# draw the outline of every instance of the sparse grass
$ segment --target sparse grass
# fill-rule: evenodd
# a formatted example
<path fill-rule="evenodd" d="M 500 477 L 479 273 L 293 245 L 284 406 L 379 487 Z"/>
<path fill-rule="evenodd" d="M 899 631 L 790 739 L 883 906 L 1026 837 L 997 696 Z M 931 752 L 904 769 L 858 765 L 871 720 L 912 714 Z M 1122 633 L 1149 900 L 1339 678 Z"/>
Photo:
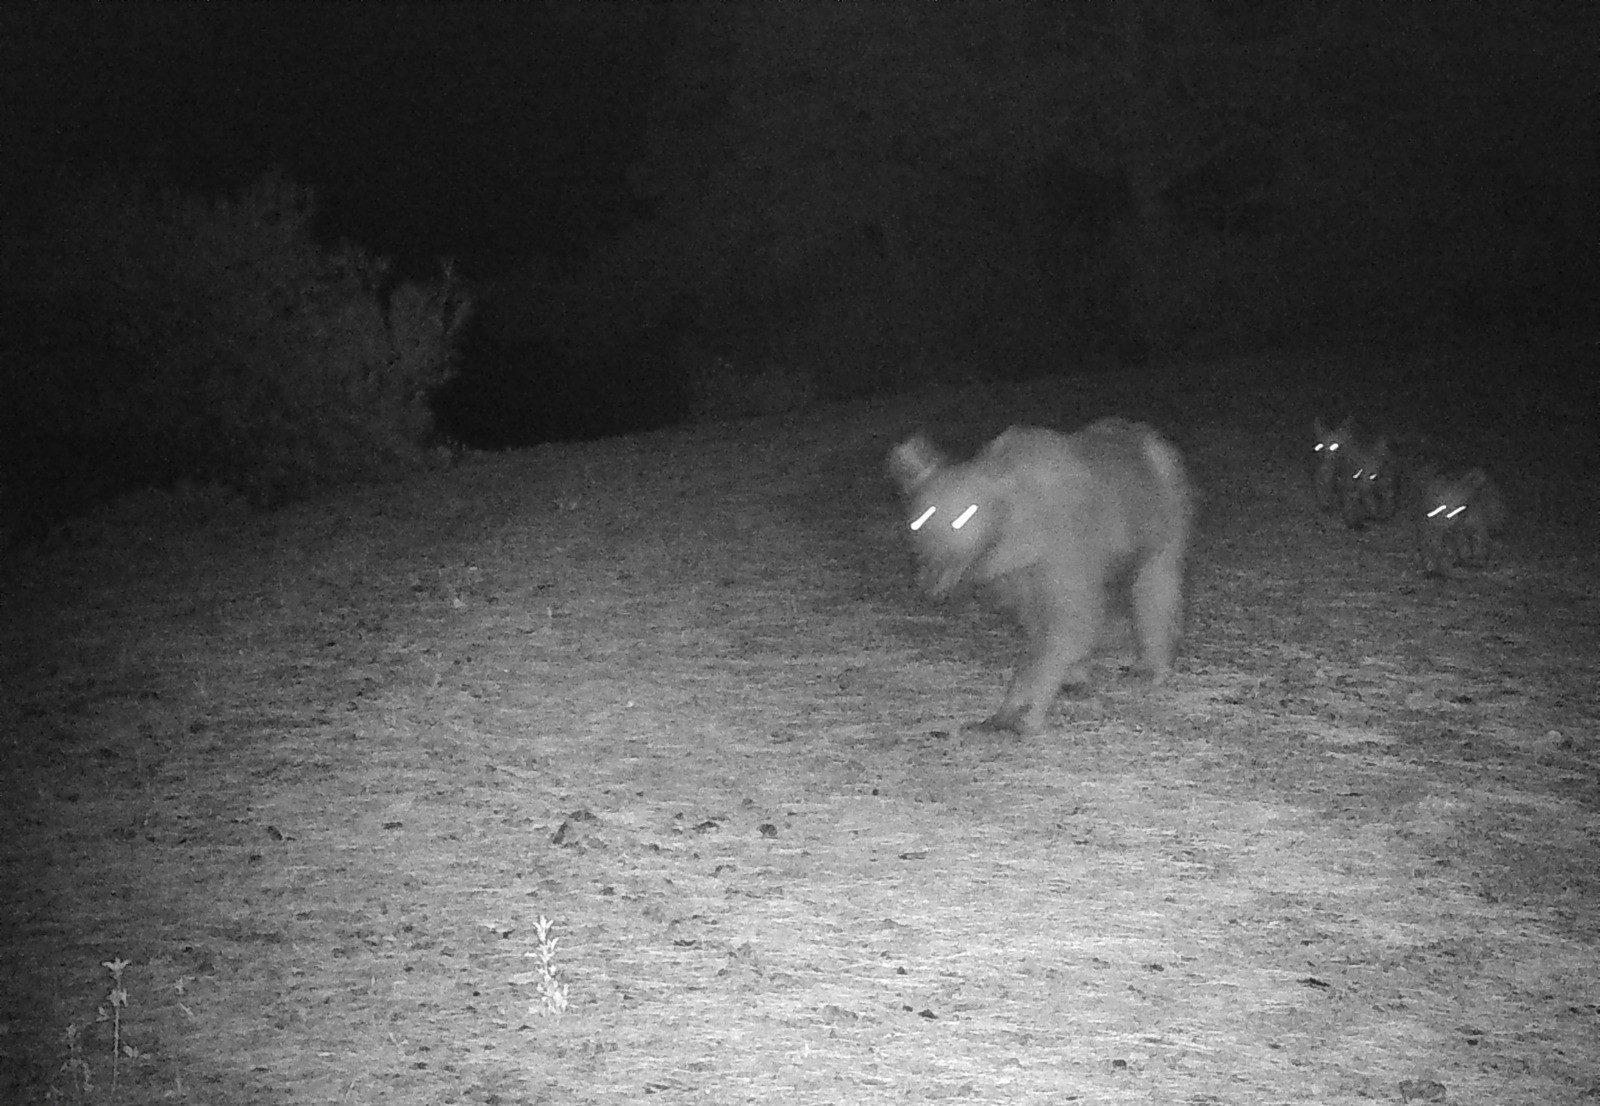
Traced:
<path fill-rule="evenodd" d="M 976 392 L 498 456 L 264 516 L 228 512 L 120 547 L 109 537 L 10 564 L 0 594 L 0 876 L 12 892 L 0 925 L 0 1100 L 30 1101 L 61 1076 L 61 1029 L 100 989 L 82 973 L 110 949 L 138 965 L 139 994 L 77 1040 L 101 1093 L 126 1101 L 653 1102 L 1383 1102 L 1444 1087 L 1449 1102 L 1580 1103 L 1599 1095 L 1600 827 L 1594 807 L 1600 583 L 1593 531 L 1536 519 L 1514 526 L 1504 559 L 1452 582 L 1423 579 L 1401 532 L 1351 533 L 1311 509 L 1302 453 L 1310 415 L 1345 405 L 1293 390 L 1267 363 Z M 917 426 L 970 445 L 1019 420 L 1074 426 L 1113 409 L 1171 431 L 1205 491 L 1187 643 L 1173 686 L 1152 694 L 1103 663 L 1092 695 L 1061 704 L 1045 737 L 1025 741 L 959 733 L 999 697 L 1018 637 L 975 604 L 934 605 L 915 596 L 884 454 Z M 1570 468 L 1492 446 L 1482 462 L 1515 489 L 1541 481 L 1569 519 L 1595 504 Z"/>

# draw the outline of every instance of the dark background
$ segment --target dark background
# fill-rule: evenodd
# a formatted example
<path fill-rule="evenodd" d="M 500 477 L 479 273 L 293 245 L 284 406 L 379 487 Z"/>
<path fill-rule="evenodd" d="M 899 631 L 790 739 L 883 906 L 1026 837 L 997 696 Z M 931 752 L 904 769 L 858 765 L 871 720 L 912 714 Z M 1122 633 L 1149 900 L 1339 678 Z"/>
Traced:
<path fill-rule="evenodd" d="M 843 398 L 957 372 L 1004 377 L 1111 369 L 1159 357 L 1354 340 L 1408 342 L 1595 328 L 1600 231 L 1597 22 L 1589 3 L 1086 0 L 1080 3 L 706 5 L 637 3 L 7 5 L 0 14 L 5 194 L 37 187 L 51 170 L 140 175 L 203 193 L 234 193 L 276 166 L 317 193 L 322 232 L 395 259 L 399 273 L 428 275 L 449 258 L 478 298 L 460 378 L 436 399 L 447 430 L 470 445 L 504 446 L 630 431 L 713 409 L 731 380 L 772 401 Z"/>

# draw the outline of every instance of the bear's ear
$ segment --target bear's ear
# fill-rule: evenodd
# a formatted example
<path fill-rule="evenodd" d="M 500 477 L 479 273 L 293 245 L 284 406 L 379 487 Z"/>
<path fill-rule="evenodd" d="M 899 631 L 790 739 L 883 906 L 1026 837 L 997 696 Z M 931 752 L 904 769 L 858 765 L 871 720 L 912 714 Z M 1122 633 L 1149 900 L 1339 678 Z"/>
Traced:
<path fill-rule="evenodd" d="M 945 465 L 945 459 L 938 449 L 922 435 L 918 434 L 896 446 L 890 453 L 889 462 L 890 472 L 906 493 L 913 492 Z"/>

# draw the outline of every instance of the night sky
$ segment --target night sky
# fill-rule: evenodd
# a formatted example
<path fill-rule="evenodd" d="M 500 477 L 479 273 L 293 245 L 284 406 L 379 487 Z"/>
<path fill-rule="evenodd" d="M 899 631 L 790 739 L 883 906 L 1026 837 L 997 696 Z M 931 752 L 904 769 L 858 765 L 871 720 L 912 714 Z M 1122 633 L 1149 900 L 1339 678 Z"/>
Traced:
<path fill-rule="evenodd" d="M 235 191 L 276 165 L 317 190 L 331 233 L 352 238 L 413 268 L 453 257 L 478 280 L 498 276 L 538 253 L 569 263 L 595 238 L 611 232 L 637 210 L 623 175 L 639 139 L 644 102 L 659 69 L 668 27 L 649 5 L 587 5 L 597 12 L 580 17 L 547 4 L 147 4 L 11 6 L 3 17 L 7 103 L 20 107 L 6 142 L 21 165 L 55 162 L 90 168 L 149 165 L 176 184 L 208 192 Z"/>
<path fill-rule="evenodd" d="M 507 445 L 618 432 L 684 418 L 710 370 L 795 376 L 799 396 L 842 399 L 905 377 L 904 366 L 958 363 L 1004 377 L 1132 364 L 1187 351 L 1227 352 L 1371 328 L 1594 326 L 1600 79 L 1590 5 L 1299 3 L 1095 3 L 1071 5 L 679 5 L 642 3 L 5 5 L 0 22 L 6 194 L 26 194 L 56 170 L 134 176 L 208 194 L 234 193 L 276 166 L 316 191 L 326 240 L 348 239 L 422 278 L 452 259 L 480 299 L 460 382 L 439 402 L 450 432 L 474 444 Z"/>

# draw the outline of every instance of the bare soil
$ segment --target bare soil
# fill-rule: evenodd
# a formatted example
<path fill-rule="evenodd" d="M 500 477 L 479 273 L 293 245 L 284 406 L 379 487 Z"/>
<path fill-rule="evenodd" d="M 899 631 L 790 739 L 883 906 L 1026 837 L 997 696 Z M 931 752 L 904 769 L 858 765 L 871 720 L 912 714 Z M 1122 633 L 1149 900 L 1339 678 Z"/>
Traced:
<path fill-rule="evenodd" d="M 1406 379 L 1395 367 L 1266 359 L 813 409 L 798 415 L 467 459 L 452 469 L 261 515 L 193 495 L 134 496 L 13 560 L 0 581 L 0 880 L 0 1100 L 127 1103 L 1056 1103 L 1572 1103 L 1600 1101 L 1600 575 L 1591 445 L 1574 444 L 1569 404 L 1516 385 L 1455 394 L 1420 420 L 1502 480 L 1518 520 L 1493 565 L 1443 580 L 1420 575 L 1404 525 L 1352 532 L 1315 513 L 1308 474 L 1311 418 L 1356 395 L 1417 416 L 1420 399 L 1360 384 Z M 1073 427 L 1108 412 L 1150 420 L 1183 447 L 1204 494 L 1184 652 L 1172 684 L 1153 690 L 1125 672 L 1126 649 L 1098 661 L 1093 693 L 1060 702 L 1045 736 L 1023 740 L 961 731 L 999 701 L 1018 634 L 971 597 L 940 605 L 918 595 L 884 456 L 913 429 L 967 450 L 1014 422 Z"/>

